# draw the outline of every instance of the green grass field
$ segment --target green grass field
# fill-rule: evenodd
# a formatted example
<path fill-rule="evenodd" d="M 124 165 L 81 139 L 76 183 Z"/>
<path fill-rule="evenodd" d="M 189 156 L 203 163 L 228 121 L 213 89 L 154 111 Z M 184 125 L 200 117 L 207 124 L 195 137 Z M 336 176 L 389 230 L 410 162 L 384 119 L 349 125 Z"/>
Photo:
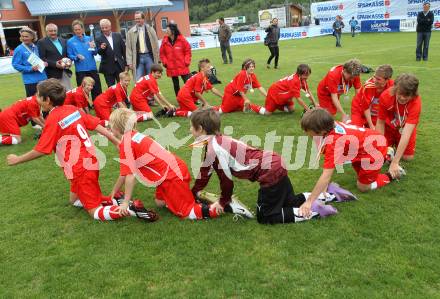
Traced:
<path fill-rule="evenodd" d="M 415 62 L 415 33 L 362 34 L 352 38 L 344 34 L 341 48 L 334 48 L 334 38 L 328 37 L 281 42 L 280 70 L 266 70 L 264 63 L 270 52 L 261 44 L 233 47 L 234 65 L 221 65 L 220 49 L 193 51 L 193 70 L 199 58 L 209 57 L 217 68 L 222 90 L 240 68 L 242 59 L 253 57 L 257 63 L 256 74 L 264 87 L 294 71 L 298 63 L 309 63 L 313 71 L 309 84 L 315 95 L 318 82 L 330 67 L 356 57 L 372 68 L 384 63 L 392 64 L 396 75 L 410 71 L 418 76 L 423 104 L 415 161 L 404 164 L 408 174 L 404 179 L 385 188 L 368 194 L 358 194 L 353 170 L 346 166 L 345 173 L 336 175 L 333 180 L 359 195 L 359 201 L 338 205 L 338 216 L 297 224 L 266 226 L 260 225 L 254 220 L 233 221 L 233 216 L 227 215 L 215 220 L 193 222 L 180 220 L 165 209 L 158 209 L 161 220 L 150 225 L 133 219 L 105 223 L 92 220 L 85 212 L 68 204 L 68 183 L 54 161 L 54 155 L 14 167 L 7 167 L 5 157 L 12 153 L 22 154 L 34 147 L 33 132 L 29 125 L 22 130 L 23 143 L 17 146 L 0 147 L 1 198 L 0 239 L 0 297 L 5 298 L 108 298 L 112 297 L 161 298 L 440 298 L 440 275 L 438 269 L 440 261 L 438 170 L 440 166 L 438 157 L 439 109 L 440 33 L 432 34 L 429 62 Z M 268 118 L 253 114 L 236 113 L 222 116 L 223 126 L 233 126 L 233 136 L 256 135 L 263 139 L 266 133 L 275 130 L 279 136 L 301 136 L 300 113 L 290 115 L 278 113 Z M 106 163 L 100 174 L 101 186 L 105 194 L 109 193 L 118 174 L 117 151 L 111 146 L 97 146 L 106 156 Z M 1 94 L 0 107 L 5 107 L 24 96 L 24 88 L 19 75 L 0 75 Z M 304 168 L 288 172 L 296 192 L 310 191 L 321 171 Z M 242 201 L 254 210 L 259 184 L 236 180 L 235 191 Z M 134 194 L 149 207 L 154 207 L 154 190 L 138 184 Z M 174 121 L 181 125 L 175 135 L 182 139 L 190 133 L 188 119 L 161 119 L 162 127 Z M 159 81 L 162 92 L 174 101 L 171 80 L 165 77 Z M 184 146 L 174 151 L 189 164 L 191 156 L 191 148 Z M 208 187 L 211 192 L 220 192 L 215 174 Z M 249 97 L 261 105 L 265 100 L 257 92 Z M 140 131 L 158 126 L 152 122 L 140 124 Z M 220 100 L 208 95 L 210 102 L 217 105 Z M 278 142 L 274 150 L 281 150 L 282 142 Z M 296 138 L 291 161 L 295 160 Z M 348 112 L 350 103 L 344 101 L 344 107 Z M 369 75 L 362 75 L 363 82 Z"/>

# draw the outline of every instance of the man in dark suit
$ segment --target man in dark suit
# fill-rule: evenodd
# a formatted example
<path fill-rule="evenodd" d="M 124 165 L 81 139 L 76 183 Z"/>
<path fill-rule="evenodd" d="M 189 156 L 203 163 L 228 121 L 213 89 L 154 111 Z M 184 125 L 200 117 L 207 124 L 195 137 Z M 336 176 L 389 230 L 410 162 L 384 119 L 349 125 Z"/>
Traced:
<path fill-rule="evenodd" d="M 431 34 L 431 30 L 434 20 L 434 15 L 432 11 L 430 11 L 430 3 L 426 1 L 423 5 L 423 11 L 419 12 L 417 18 L 417 29 L 416 27 L 417 34 L 416 61 L 420 61 L 422 57 L 424 61 L 428 61 L 428 55 L 429 45 Z"/>
<path fill-rule="evenodd" d="M 39 40 L 37 44 L 40 58 L 48 63 L 48 65 L 45 70 L 46 74 L 48 78 L 55 78 L 61 81 L 61 83 L 67 90 L 71 90 L 71 79 L 72 73 L 69 69 L 70 65 L 63 65 L 60 60 L 67 57 L 67 48 L 66 44 L 67 42 L 65 39 L 58 37 L 58 27 L 54 24 L 51 23 L 46 26 L 46 33 L 47 37 Z"/>
<path fill-rule="evenodd" d="M 126 46 L 121 34 L 111 31 L 111 22 L 107 19 L 103 19 L 99 22 L 102 33 L 102 35 L 96 38 L 95 42 L 96 42 L 98 49 L 98 54 L 101 55 L 101 61 L 99 69 L 99 72 L 104 74 L 105 79 L 108 87 L 112 86 L 117 82 L 119 82 L 119 74 L 126 69 L 126 60 L 125 56 Z"/>

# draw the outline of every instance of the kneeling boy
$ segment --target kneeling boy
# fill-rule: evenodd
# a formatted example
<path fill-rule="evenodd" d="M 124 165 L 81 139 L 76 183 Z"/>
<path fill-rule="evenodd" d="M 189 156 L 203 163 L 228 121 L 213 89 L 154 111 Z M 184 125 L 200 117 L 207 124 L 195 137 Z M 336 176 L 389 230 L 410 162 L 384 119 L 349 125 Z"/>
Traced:
<path fill-rule="evenodd" d="M 385 137 L 378 132 L 370 129 L 347 124 L 340 122 L 335 122 L 332 116 L 327 110 L 321 108 L 317 108 L 305 113 L 301 121 L 301 127 L 310 137 L 322 137 L 318 150 L 318 155 L 324 154 L 324 159 L 323 172 L 307 200 L 301 207 L 300 211 L 302 216 L 309 217 L 312 204 L 318 197 L 320 193 L 325 191 L 329 185 L 336 165 L 341 165 L 347 163 L 351 163 L 358 176 L 357 181 L 357 187 L 361 192 L 365 192 L 383 187 L 392 181 L 392 175 L 381 173 L 381 169 L 384 163 L 387 151 L 387 147 Z"/>
<path fill-rule="evenodd" d="M 38 126 L 44 127 L 44 120 L 40 113 L 40 107 L 42 104 L 36 96 L 32 96 L 17 102 L 0 112 L 0 145 L 13 145 L 17 144 L 21 142 L 21 133 L 20 128 L 28 124 L 32 119 Z"/>
<path fill-rule="evenodd" d="M 400 177 L 399 166 L 400 159 L 408 161 L 413 159 L 415 154 L 417 131 L 421 110 L 421 98 L 418 94 L 418 89 L 419 81 L 414 75 L 408 74 L 402 74 L 396 78 L 394 86 L 388 89 L 381 94 L 379 101 L 379 113 L 376 127 L 379 132 L 385 135 L 389 147 L 396 147 L 396 151 L 391 163 L 389 171 L 393 177 Z"/>

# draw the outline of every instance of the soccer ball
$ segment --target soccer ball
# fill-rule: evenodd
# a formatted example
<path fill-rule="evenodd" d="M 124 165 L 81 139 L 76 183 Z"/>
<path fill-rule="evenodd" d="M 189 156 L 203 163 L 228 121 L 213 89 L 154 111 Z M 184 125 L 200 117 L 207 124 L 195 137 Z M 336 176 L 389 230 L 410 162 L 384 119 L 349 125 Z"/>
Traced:
<path fill-rule="evenodd" d="M 60 61 L 61 66 L 65 68 L 70 68 L 72 64 L 72 62 L 69 58 L 65 57 L 64 59 L 63 57 Z"/>

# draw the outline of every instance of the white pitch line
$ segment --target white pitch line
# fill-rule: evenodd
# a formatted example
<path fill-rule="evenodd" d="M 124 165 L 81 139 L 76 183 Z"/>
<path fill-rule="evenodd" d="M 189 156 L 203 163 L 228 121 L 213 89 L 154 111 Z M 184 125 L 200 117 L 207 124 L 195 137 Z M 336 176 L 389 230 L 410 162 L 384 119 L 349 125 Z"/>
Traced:
<path fill-rule="evenodd" d="M 374 50 L 370 50 L 361 52 L 355 52 L 355 51 L 348 53 L 344 53 L 333 55 L 328 55 L 324 57 L 326 58 L 349 56 L 354 57 L 357 55 L 376 53 L 389 52 L 405 48 L 415 48 L 414 45 L 406 45 L 404 46 L 388 48 L 383 48 Z M 324 56 L 317 56 L 313 57 L 305 58 L 308 60 L 318 59 L 322 59 L 323 57 Z M 437 43 L 431 43 L 430 46 L 437 45 Z"/>
<path fill-rule="evenodd" d="M 395 47 L 391 48 L 384 48 L 375 50 L 371 50 L 362 52 L 353 52 L 341 54 L 333 55 L 326 55 L 325 57 L 328 58 L 346 56 L 351 56 L 367 54 L 376 53 L 387 52 L 392 51 L 398 49 L 413 47 L 408 45 L 408 46 Z M 308 58 L 306 58 L 310 60 L 317 59 L 322 59 L 323 57 L 324 56 L 317 56 Z"/>
<path fill-rule="evenodd" d="M 392 65 L 393 68 L 409 68 L 427 70 L 431 70 L 436 71 L 440 70 L 440 67 L 428 67 L 418 66 L 400 65 Z M 315 61 L 311 62 L 305 61 L 306 62 L 315 64 L 334 65 L 340 64 L 342 62 L 331 62 Z M 378 66 L 380 65 L 371 65 L 371 67 Z"/>

